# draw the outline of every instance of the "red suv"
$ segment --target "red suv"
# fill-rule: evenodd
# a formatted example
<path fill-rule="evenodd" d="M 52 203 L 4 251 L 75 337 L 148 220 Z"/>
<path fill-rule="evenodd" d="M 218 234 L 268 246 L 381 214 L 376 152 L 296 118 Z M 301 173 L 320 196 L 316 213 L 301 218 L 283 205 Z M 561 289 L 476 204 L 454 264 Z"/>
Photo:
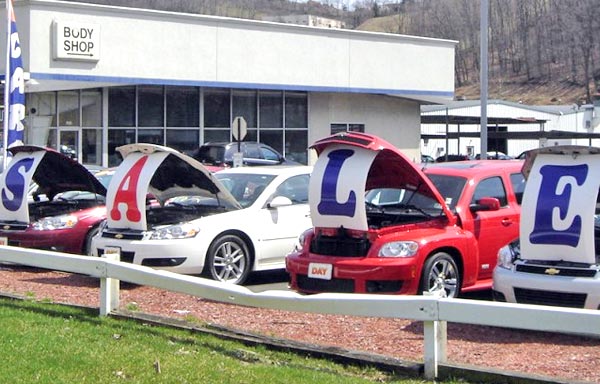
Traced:
<path fill-rule="evenodd" d="M 461 292 L 490 288 L 498 250 L 519 235 L 520 200 L 525 186 L 521 172 L 522 162 L 514 160 L 500 162 L 492 160 L 468 161 L 426 165 L 422 168 L 411 161 L 392 145 L 375 136 L 357 133 L 343 133 L 317 141 L 312 147 L 320 154 L 310 179 L 309 198 L 313 227 L 301 235 L 294 251 L 287 256 L 286 265 L 293 289 L 306 293 L 329 292 L 412 294 L 443 289 L 448 297 L 456 297 Z"/>

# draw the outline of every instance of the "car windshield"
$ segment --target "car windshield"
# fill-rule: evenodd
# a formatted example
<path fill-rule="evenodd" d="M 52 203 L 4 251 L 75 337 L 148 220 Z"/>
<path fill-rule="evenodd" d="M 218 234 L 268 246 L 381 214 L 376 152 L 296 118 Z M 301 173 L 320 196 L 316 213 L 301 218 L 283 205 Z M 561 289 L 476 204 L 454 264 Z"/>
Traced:
<path fill-rule="evenodd" d="M 466 179 L 462 177 L 454 176 L 431 174 L 426 174 L 432 182 L 440 193 L 447 205 L 450 210 L 453 212 L 459 199 L 466 184 Z"/>
<path fill-rule="evenodd" d="M 262 192 L 274 179 L 276 175 L 237 173 L 216 173 L 215 176 L 228 190 L 244 208 L 253 204 Z"/>

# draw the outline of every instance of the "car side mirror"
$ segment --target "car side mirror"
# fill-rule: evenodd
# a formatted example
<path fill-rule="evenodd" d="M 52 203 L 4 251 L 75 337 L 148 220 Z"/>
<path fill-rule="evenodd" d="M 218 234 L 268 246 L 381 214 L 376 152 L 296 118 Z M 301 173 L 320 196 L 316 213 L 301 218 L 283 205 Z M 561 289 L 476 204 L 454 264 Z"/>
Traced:
<path fill-rule="evenodd" d="M 469 208 L 472 212 L 483 211 L 495 211 L 500 209 L 500 203 L 499 199 L 491 197 L 485 197 L 478 200 L 476 204 L 471 204 Z"/>
<path fill-rule="evenodd" d="M 284 196 L 276 196 L 267 204 L 267 208 L 276 208 L 284 206 L 289 206 L 293 204 L 291 200 L 291 199 L 288 198 Z"/>

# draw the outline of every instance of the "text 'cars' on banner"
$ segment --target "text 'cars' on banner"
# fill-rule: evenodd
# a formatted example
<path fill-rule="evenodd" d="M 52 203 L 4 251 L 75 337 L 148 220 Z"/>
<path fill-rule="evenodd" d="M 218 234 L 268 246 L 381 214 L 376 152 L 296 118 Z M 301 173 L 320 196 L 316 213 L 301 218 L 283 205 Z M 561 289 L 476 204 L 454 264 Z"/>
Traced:
<path fill-rule="evenodd" d="M 6 170 L 0 176 L 0 195 L 1 199 L 0 210 L 0 217 L 6 221 L 15 221 L 23 223 L 29 223 L 28 194 L 30 185 L 34 174 L 42 159 L 46 153 L 45 151 L 37 151 L 32 153 L 22 152 L 17 153 L 11 160 Z M 37 192 L 43 193 L 42 190 Z"/>

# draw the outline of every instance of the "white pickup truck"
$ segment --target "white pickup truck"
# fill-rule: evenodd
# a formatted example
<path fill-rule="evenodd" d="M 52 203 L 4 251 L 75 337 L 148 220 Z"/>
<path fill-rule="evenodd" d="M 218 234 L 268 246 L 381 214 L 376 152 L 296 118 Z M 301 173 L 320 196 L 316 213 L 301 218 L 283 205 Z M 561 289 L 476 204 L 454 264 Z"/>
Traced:
<path fill-rule="evenodd" d="M 523 169 L 527 181 L 521 207 L 520 237 L 499 251 L 498 262 L 493 275 L 493 298 L 498 301 L 594 309 L 600 309 L 600 209 L 599 199 L 600 179 L 600 148 L 577 146 L 556 146 L 534 150 L 528 153 Z"/>

